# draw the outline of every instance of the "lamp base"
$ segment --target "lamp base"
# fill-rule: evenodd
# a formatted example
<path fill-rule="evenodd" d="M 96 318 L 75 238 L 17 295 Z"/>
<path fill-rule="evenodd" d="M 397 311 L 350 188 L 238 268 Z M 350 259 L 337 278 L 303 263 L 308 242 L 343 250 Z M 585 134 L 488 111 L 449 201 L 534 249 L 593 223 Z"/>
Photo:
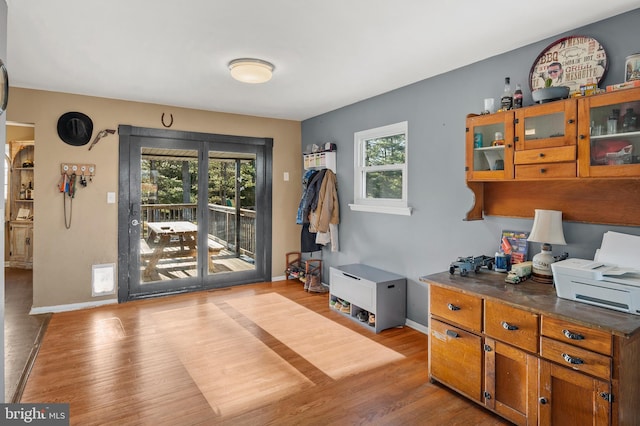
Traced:
<path fill-rule="evenodd" d="M 555 262 L 555 260 L 552 254 L 550 245 L 545 243 L 542 246 L 541 252 L 535 255 L 532 260 L 532 281 L 548 284 L 553 284 L 553 273 L 551 269 L 551 264 Z"/>
<path fill-rule="evenodd" d="M 535 273 L 532 273 L 531 280 L 535 282 L 546 284 L 553 284 L 553 276 L 544 275 Z"/>

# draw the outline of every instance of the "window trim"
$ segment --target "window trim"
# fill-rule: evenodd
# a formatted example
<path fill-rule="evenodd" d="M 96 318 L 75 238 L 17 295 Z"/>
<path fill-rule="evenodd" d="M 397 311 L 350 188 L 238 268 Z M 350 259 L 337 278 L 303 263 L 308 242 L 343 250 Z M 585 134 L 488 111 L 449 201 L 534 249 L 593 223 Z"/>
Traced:
<path fill-rule="evenodd" d="M 354 202 L 348 205 L 352 211 L 359 211 L 372 212 L 401 215 L 411 215 L 412 208 L 408 206 L 408 172 L 409 148 L 408 121 L 404 121 L 380 127 L 357 132 L 354 133 Z M 400 134 L 405 134 L 405 159 L 404 164 L 389 166 L 390 165 L 367 167 L 364 164 L 365 155 L 364 148 L 364 144 L 367 140 L 391 136 Z M 365 172 L 375 170 L 400 170 L 402 173 L 402 198 L 397 200 L 395 199 L 372 199 L 364 197 L 365 183 Z"/>

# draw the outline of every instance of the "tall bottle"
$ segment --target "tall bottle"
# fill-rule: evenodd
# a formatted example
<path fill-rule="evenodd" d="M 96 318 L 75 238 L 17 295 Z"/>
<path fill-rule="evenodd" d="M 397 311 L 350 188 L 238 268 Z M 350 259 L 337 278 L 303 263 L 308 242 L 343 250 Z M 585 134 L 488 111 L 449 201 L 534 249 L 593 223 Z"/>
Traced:
<path fill-rule="evenodd" d="M 522 91 L 521 86 L 520 84 L 516 84 L 516 90 L 514 91 L 513 100 L 513 109 L 515 109 L 522 108 L 523 100 L 523 95 Z"/>
<path fill-rule="evenodd" d="M 513 95 L 511 89 L 510 81 L 510 77 L 505 77 L 505 84 L 503 93 L 501 97 L 501 110 L 509 110 L 513 108 Z"/>

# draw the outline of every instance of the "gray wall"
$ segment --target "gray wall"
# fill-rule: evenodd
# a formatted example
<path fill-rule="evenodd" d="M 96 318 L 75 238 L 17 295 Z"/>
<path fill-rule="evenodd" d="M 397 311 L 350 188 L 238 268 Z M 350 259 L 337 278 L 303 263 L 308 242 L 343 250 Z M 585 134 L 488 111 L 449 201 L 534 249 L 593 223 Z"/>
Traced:
<path fill-rule="evenodd" d="M 589 25 L 453 71 L 363 101 L 307 120 L 302 123 L 302 146 L 315 143 L 332 142 L 337 143 L 337 171 L 340 202 L 340 252 L 332 253 L 326 249 L 321 253 L 326 264 L 324 274 L 328 278 L 328 267 L 352 263 L 363 263 L 406 276 L 408 280 L 407 313 L 408 320 L 427 326 L 428 287 L 419 281 L 420 276 L 445 270 L 456 257 L 495 253 L 502 229 L 531 230 L 532 220 L 489 217 L 483 221 L 466 222 L 461 220 L 472 206 L 472 195 L 465 185 L 464 161 L 465 155 L 465 118 L 468 113 L 479 113 L 486 97 L 499 97 L 504 87 L 504 77 L 510 76 L 512 84 L 521 83 L 525 93 L 524 106 L 533 104 L 528 85 L 530 67 L 541 51 L 560 37 L 571 35 L 586 35 L 596 38 L 606 49 L 609 67 L 601 87 L 624 81 L 624 62 L 626 56 L 640 51 L 640 9 Z M 351 211 L 347 204 L 353 202 L 354 179 L 353 174 L 354 153 L 353 142 L 354 132 L 398 122 L 409 121 L 409 203 L 414 209 L 411 217 Z M 554 246 L 554 255 L 566 251 L 573 257 L 592 258 L 602 239 L 603 233 L 609 230 L 640 235 L 640 228 L 582 224 L 565 222 L 564 231 L 568 246 Z M 539 251 L 539 244 L 529 243 L 530 257 Z"/>

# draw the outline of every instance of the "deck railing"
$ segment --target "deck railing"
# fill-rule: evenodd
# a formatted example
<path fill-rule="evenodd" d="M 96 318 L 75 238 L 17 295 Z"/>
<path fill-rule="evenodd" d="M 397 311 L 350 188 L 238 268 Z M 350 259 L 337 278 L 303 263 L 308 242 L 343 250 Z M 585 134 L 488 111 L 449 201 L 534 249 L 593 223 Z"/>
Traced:
<path fill-rule="evenodd" d="M 214 204 L 208 204 L 209 211 L 207 228 L 209 237 L 224 245 L 230 251 L 254 258 L 256 237 L 255 228 L 256 211 L 247 209 L 240 209 L 240 217 L 237 219 L 236 208 Z M 196 222 L 196 204 L 190 203 L 182 204 L 141 204 L 141 217 L 143 224 L 148 222 L 185 221 Z"/>

